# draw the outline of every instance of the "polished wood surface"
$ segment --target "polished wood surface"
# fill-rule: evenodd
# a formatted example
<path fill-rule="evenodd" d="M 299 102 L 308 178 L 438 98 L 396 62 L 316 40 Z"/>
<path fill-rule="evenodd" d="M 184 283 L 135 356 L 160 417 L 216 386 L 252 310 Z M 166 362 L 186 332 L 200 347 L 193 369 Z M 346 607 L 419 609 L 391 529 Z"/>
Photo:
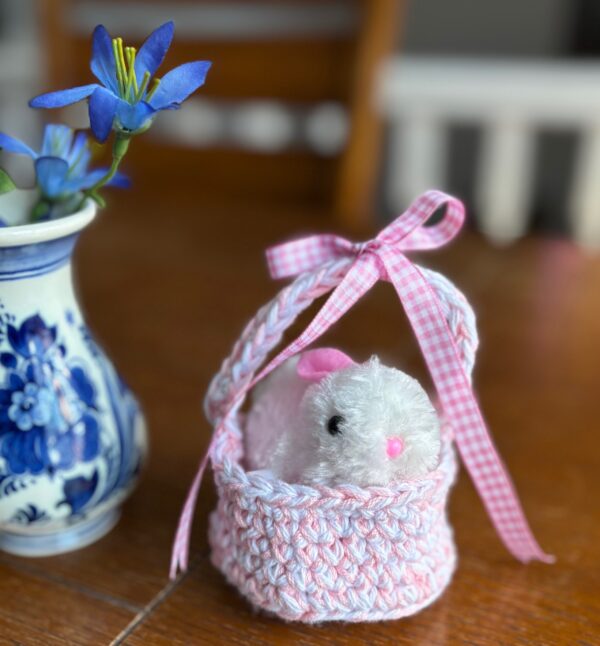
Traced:
<path fill-rule="evenodd" d="M 83 235 L 75 258 L 81 297 L 91 326 L 141 400 L 149 420 L 152 449 L 148 467 L 118 526 L 105 539 L 82 551 L 51 558 L 30 560 L 0 555 L 0 644 L 105 644 L 111 642 L 149 646 L 163 644 L 600 644 L 600 458 L 598 432 L 598 389 L 600 382 L 600 258 L 562 242 L 529 238 L 507 249 L 494 249 L 468 231 L 452 246 L 419 260 L 446 273 L 467 293 L 478 311 L 482 340 L 475 380 L 483 409 L 516 483 L 532 525 L 543 547 L 558 556 L 557 565 L 519 565 L 503 549 L 464 471 L 451 497 L 450 512 L 460 555 L 455 579 L 439 601 L 412 618 L 380 624 L 308 626 L 284 623 L 254 611 L 210 564 L 206 536 L 207 516 L 215 501 L 210 472 L 205 479 L 196 516 L 190 571 L 173 584 L 167 578 L 171 542 L 181 504 L 211 430 L 201 414 L 201 399 L 210 379 L 248 319 L 279 288 L 268 279 L 262 254 L 266 246 L 296 233 L 332 228 L 329 214 L 290 208 L 279 210 L 221 203 L 201 206 L 190 186 L 156 191 L 150 183 L 117 199 Z M 379 285 L 322 341 L 341 346 L 361 360 L 376 352 L 427 382 L 424 367 L 391 286 Z"/>

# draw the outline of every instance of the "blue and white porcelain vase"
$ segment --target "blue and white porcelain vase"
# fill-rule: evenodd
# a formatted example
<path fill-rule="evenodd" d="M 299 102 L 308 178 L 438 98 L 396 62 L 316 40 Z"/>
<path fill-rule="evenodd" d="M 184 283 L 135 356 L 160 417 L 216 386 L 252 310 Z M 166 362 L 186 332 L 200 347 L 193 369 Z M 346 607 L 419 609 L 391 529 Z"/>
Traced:
<path fill-rule="evenodd" d="M 95 541 L 108 532 L 118 520 L 120 506 L 135 484 L 147 447 L 145 424 L 137 402 L 106 356 L 94 341 L 83 319 L 73 288 L 71 270 L 71 255 L 79 234 L 95 217 L 96 206 L 89 200 L 78 213 L 51 221 L 0 228 L 0 549 L 24 556 L 43 556 L 77 549 Z M 14 191 L 0 198 L 0 218 L 7 224 L 22 223 L 34 200 L 33 192 Z"/>

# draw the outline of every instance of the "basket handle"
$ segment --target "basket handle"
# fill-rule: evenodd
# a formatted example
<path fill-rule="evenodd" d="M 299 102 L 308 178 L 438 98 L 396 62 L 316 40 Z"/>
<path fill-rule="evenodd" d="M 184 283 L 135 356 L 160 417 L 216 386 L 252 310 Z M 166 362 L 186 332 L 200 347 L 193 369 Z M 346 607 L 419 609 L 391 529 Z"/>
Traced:
<path fill-rule="evenodd" d="M 281 290 L 278 295 L 260 309 L 255 316 L 246 326 L 228 358 L 224 360 L 219 371 L 212 380 L 209 386 L 204 405 L 206 415 L 210 422 L 216 426 L 239 396 L 247 387 L 271 350 L 278 345 L 286 329 L 291 326 L 298 316 L 318 298 L 339 284 L 346 272 L 350 261 L 345 259 L 331 262 L 325 266 L 300 276 L 292 283 Z"/>

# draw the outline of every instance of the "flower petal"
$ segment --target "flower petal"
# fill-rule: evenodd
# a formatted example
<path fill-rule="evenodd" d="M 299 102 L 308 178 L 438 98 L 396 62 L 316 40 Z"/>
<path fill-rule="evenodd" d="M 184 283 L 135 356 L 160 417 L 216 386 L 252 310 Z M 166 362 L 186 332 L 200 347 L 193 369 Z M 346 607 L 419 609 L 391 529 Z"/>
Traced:
<path fill-rule="evenodd" d="M 58 197 L 64 191 L 64 183 L 69 169 L 68 164 L 65 160 L 55 157 L 40 157 L 35 162 L 37 182 L 42 192 L 46 197 L 53 198 Z"/>
<path fill-rule="evenodd" d="M 118 95 L 118 90 L 116 74 L 116 67 L 112 45 L 112 40 L 106 28 L 102 25 L 98 25 L 93 32 L 92 49 L 92 58 L 90 64 L 91 70 L 96 77 L 100 82 L 114 93 Z"/>
<path fill-rule="evenodd" d="M 22 142 L 10 136 L 0 132 L 0 148 L 8 152 L 16 154 L 23 154 L 35 159 L 38 155 L 31 148 Z"/>
<path fill-rule="evenodd" d="M 88 189 L 106 174 L 106 169 L 99 170 L 101 169 L 76 177 L 72 177 L 72 176 L 65 180 L 63 187 L 66 192 L 71 193 L 76 193 L 82 190 Z"/>
<path fill-rule="evenodd" d="M 40 155 L 58 157 L 66 159 L 70 150 L 73 137 L 73 130 L 68 126 L 61 124 L 48 124 L 45 128 L 44 133 L 44 137 Z"/>
<path fill-rule="evenodd" d="M 130 104 L 123 100 L 119 100 L 119 104 L 117 110 L 117 119 L 119 127 L 129 132 L 134 132 L 146 124 L 155 112 L 154 108 L 146 102 L 142 101 L 134 104 Z"/>
<path fill-rule="evenodd" d="M 211 62 L 207 61 L 197 61 L 180 65 L 167 73 L 162 79 L 158 88 L 150 100 L 150 104 L 157 110 L 164 109 L 173 103 L 180 103 L 186 99 L 190 94 L 203 85 L 208 71 L 211 66 Z"/>
<path fill-rule="evenodd" d="M 75 103 L 91 95 L 98 86 L 97 84 L 89 84 L 91 85 L 80 86 L 64 90 L 43 94 L 33 98 L 29 102 L 29 106 L 33 108 L 58 108 Z"/>
<path fill-rule="evenodd" d="M 69 161 L 71 166 L 80 156 L 82 150 L 87 148 L 87 136 L 86 132 L 80 131 L 75 137 L 68 156 L 67 161 Z"/>
<path fill-rule="evenodd" d="M 129 177 L 122 173 L 117 172 L 113 178 L 105 186 L 113 186 L 119 188 L 130 188 L 132 183 Z"/>
<path fill-rule="evenodd" d="M 64 188 L 70 192 L 76 193 L 77 191 L 88 189 L 105 176 L 108 171 L 108 167 L 95 169 L 80 177 L 72 177 L 67 180 L 64 185 Z M 131 184 L 130 180 L 124 175 L 118 172 L 105 186 L 113 186 L 123 188 L 128 188 Z"/>
<path fill-rule="evenodd" d="M 91 157 L 91 152 L 88 143 L 88 138 L 87 134 L 83 132 L 79 132 L 76 136 L 70 151 L 66 159 L 69 164 L 70 169 L 69 174 L 70 177 L 79 177 L 85 174 Z"/>
<path fill-rule="evenodd" d="M 119 102 L 119 99 L 112 93 L 104 88 L 98 86 L 92 95 L 89 102 L 89 115 L 91 128 L 97 140 L 101 143 L 105 141 L 110 133 Z"/>
<path fill-rule="evenodd" d="M 174 30 L 174 23 L 170 21 L 157 28 L 144 42 L 136 56 L 135 71 L 138 82 L 142 81 L 145 72 L 148 71 L 152 77 L 161 64 L 172 42 Z"/>

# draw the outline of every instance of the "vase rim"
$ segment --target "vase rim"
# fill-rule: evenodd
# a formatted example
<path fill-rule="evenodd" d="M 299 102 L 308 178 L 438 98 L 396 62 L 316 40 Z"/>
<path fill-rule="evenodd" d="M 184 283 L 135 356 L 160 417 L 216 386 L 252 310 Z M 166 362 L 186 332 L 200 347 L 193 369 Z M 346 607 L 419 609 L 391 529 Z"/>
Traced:
<path fill-rule="evenodd" d="M 28 224 L 0 227 L 0 248 L 29 245 L 62 238 L 73 234 L 81 230 L 95 218 L 97 211 L 97 206 L 91 199 L 87 199 L 81 209 L 74 213 L 52 220 Z M 21 190 L 20 193 L 25 194 L 30 193 L 30 190 Z"/>

